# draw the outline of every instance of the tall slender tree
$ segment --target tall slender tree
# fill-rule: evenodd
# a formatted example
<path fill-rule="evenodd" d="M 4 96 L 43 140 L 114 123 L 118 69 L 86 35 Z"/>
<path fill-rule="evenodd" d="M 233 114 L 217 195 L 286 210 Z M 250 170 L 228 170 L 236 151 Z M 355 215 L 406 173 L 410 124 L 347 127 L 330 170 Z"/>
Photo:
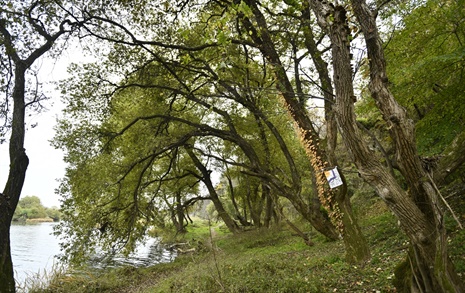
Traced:
<path fill-rule="evenodd" d="M 40 106 L 41 95 L 31 82 L 30 78 L 33 73 L 32 66 L 40 58 L 49 52 L 53 52 L 53 48 L 58 39 L 70 35 L 79 26 L 79 22 L 71 21 L 63 10 L 53 2 L 35 1 L 2 1 L 0 8 L 0 46 L 1 58 L 0 68 L 2 75 L 0 90 L 6 95 L 1 104 L 1 118 L 5 120 L 2 129 L 2 135 L 10 132 L 9 147 L 10 166 L 7 180 L 2 193 L 0 195 L 0 292 L 15 292 L 15 285 L 10 246 L 10 236 L 9 231 L 12 218 L 20 197 L 25 178 L 29 160 L 24 148 L 25 128 L 25 119 L 26 111 Z"/>

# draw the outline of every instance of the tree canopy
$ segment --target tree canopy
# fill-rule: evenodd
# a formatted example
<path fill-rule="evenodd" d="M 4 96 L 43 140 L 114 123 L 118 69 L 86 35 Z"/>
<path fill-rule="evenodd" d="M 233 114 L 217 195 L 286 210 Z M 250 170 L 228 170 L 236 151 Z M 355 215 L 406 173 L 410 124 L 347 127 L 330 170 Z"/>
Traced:
<path fill-rule="evenodd" d="M 13 217 L 13 221 L 24 221 L 28 219 L 42 219 L 46 218 L 53 219 L 53 221 L 60 221 L 60 212 L 57 207 L 51 207 L 51 208 L 43 206 L 39 197 L 35 196 L 27 196 L 19 200 L 18 205 L 16 209 Z"/>
<path fill-rule="evenodd" d="M 87 48 L 96 58 L 96 62 L 71 66 L 72 77 L 61 84 L 66 116 L 59 124 L 54 144 L 65 150 L 68 167 L 59 191 L 63 198 L 63 220 L 59 231 L 69 239 L 64 244 L 67 260 L 79 262 L 95 248 L 130 252 L 153 227 L 162 228 L 173 227 L 178 234 L 186 230 L 194 204 L 210 200 L 219 217 L 231 233 L 239 233 L 248 226 L 267 227 L 285 221 L 311 246 L 311 240 L 291 222 L 294 217 L 301 217 L 330 240 L 344 239 L 347 262 L 363 263 L 370 258 L 370 252 L 352 209 L 348 190 L 357 189 L 360 181 L 354 173 L 370 184 L 395 215 L 410 241 L 410 290 L 445 292 L 463 289 L 448 255 L 440 188 L 445 178 L 463 166 L 463 81 L 463 1 L 370 1 L 356 0 L 331 3 L 326 1 L 245 1 L 119 1 L 110 7 L 92 3 L 78 11 L 88 20 L 81 30 L 82 36 L 93 40 Z M 343 185 L 333 189 L 328 186 L 324 172 L 337 167 L 342 176 Z M 380 16 L 385 26 L 377 26 Z"/>

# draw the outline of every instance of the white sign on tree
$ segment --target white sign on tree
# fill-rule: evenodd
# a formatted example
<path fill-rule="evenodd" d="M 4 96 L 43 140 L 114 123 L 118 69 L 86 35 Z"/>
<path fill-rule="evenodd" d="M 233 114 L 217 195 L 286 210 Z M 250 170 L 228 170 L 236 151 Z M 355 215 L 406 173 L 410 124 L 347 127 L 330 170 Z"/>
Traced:
<path fill-rule="evenodd" d="M 339 173 L 337 169 L 337 167 L 333 168 L 324 172 L 329 184 L 330 188 L 335 188 L 342 185 L 343 183 Z"/>

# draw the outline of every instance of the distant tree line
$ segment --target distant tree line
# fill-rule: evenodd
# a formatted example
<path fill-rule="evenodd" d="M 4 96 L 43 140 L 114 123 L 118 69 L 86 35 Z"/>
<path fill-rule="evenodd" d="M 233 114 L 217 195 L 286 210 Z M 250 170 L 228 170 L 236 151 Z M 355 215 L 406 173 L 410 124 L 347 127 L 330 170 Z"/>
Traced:
<path fill-rule="evenodd" d="M 55 207 L 50 208 L 43 206 L 40 200 L 37 196 L 27 196 L 21 199 L 20 198 L 18 205 L 16 209 L 13 217 L 13 221 L 25 221 L 28 219 L 50 218 L 54 221 L 59 221 L 61 216 L 59 209 Z"/>

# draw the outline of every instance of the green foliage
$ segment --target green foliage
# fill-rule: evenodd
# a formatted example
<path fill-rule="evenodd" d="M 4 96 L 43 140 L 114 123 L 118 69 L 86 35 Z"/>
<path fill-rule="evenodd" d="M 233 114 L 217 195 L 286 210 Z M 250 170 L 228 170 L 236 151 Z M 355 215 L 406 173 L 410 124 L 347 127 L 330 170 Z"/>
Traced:
<path fill-rule="evenodd" d="M 24 221 L 28 219 L 51 218 L 55 221 L 59 221 L 61 216 L 60 212 L 56 207 L 51 208 L 47 208 L 43 206 L 40 200 L 37 196 L 27 196 L 21 199 L 20 198 L 18 205 L 16 209 L 13 217 L 13 221 Z"/>
<path fill-rule="evenodd" d="M 170 28 L 164 28 L 174 34 L 158 34 L 183 47 L 203 46 L 214 41 L 216 45 L 200 50 L 167 51 L 163 45 L 146 50 L 116 43 L 94 64 L 72 65 L 73 77 L 61 84 L 65 97 L 67 117 L 60 121 L 54 145 L 65 150 L 69 167 L 60 189 L 63 199 L 64 220 L 57 230 L 71 240 L 63 244 L 68 260 L 82 261 L 97 244 L 107 250 L 120 249 L 129 252 L 148 230 L 169 229 L 176 207 L 198 196 L 206 196 L 199 187 L 198 181 L 204 180 L 183 148 L 192 145 L 208 169 L 218 173 L 224 172 L 228 163 L 232 175 L 239 183 L 235 188 L 235 199 L 239 205 L 238 212 L 255 212 L 257 225 L 263 217 L 263 182 L 259 177 L 244 174 L 244 170 L 259 168 L 267 171 L 285 188 L 293 184 L 298 189 L 298 183 L 290 182 L 290 166 L 282 151 L 285 146 L 279 145 L 269 128 L 263 125 L 266 121 L 273 125 L 282 136 L 293 159 L 305 157 L 289 119 L 279 107 L 273 78 L 267 72 L 272 67 L 261 59 L 258 51 L 229 41 L 238 36 L 234 14 L 251 15 L 251 8 L 243 2 L 236 6 L 226 8 L 209 5 L 193 17 L 201 22 L 174 22 Z M 235 215 L 231 194 L 227 192 L 220 198 L 228 214 Z M 309 168 L 304 159 L 296 163 L 303 173 Z M 291 190 L 296 195 L 300 190 Z"/>
<path fill-rule="evenodd" d="M 443 1 L 431 0 L 422 6 L 416 8 L 402 20 L 402 29 L 395 33 L 390 41 L 386 51 L 387 55 L 389 74 L 393 92 L 398 100 L 409 109 L 412 117 L 416 117 L 417 140 L 420 153 L 427 155 L 440 153 L 460 132 L 464 131 L 465 95 L 465 83 L 463 79 L 463 72 L 465 68 L 465 24 L 463 20 L 465 16 L 465 4 L 464 0 Z"/>
<path fill-rule="evenodd" d="M 395 217 L 386 209 L 385 204 L 378 199 L 369 200 L 368 195 L 362 195 L 357 199 L 365 204 L 361 205 L 362 224 L 369 241 L 373 254 L 373 259 L 362 267 L 348 265 L 344 260 L 344 250 L 341 242 L 328 242 L 319 237 L 314 237 L 315 246 L 310 247 L 304 244 L 300 238 L 293 236 L 285 226 L 274 229 L 253 230 L 237 235 L 221 233 L 218 225 L 211 225 L 208 221 L 195 218 L 187 233 L 169 239 L 170 243 L 187 243 L 196 248 L 196 253 L 178 256 L 174 262 L 146 268 L 134 269 L 129 267 L 103 271 L 84 270 L 64 273 L 58 270 L 56 277 L 50 277 L 52 285 L 47 288 L 43 286 L 30 292 L 75 292 L 79 287 L 80 292 L 127 292 L 131 290 L 137 292 L 287 292 L 335 292 L 333 290 L 349 292 L 395 292 L 393 285 L 396 268 L 400 269 L 405 257 L 408 241 L 398 228 Z M 463 262 L 463 243 L 465 234 L 462 230 L 453 231 L 449 241 L 451 257 L 460 273 L 465 273 Z M 456 224 L 447 218 L 449 229 L 456 229 Z M 454 203 L 454 209 L 462 212 L 463 205 Z M 305 232 L 307 226 L 299 227 Z"/>
<path fill-rule="evenodd" d="M 237 235 L 225 234 L 219 236 L 217 226 L 210 227 L 207 221 L 199 221 L 189 228 L 189 232 L 174 241 L 192 244 L 196 249 L 195 253 L 187 255 L 179 255 L 174 262 L 141 269 L 122 268 L 103 272 L 76 272 L 53 280 L 53 286 L 33 292 L 71 292 L 80 288 L 81 292 L 124 292 L 130 290 L 138 292 L 313 292 L 332 292 L 336 291 L 353 292 L 395 292 L 393 285 L 395 267 L 405 258 L 406 240 L 395 224 L 395 219 L 378 200 L 364 206 L 361 214 L 365 215 L 363 221 L 373 253 L 373 260 L 361 267 L 352 266 L 344 262 L 344 250 L 341 242 L 327 242 L 319 238 L 314 238 L 315 246 L 310 247 L 305 245 L 300 238 L 293 236 L 287 228 L 255 230 Z M 461 249 L 463 238 L 454 236 L 451 244 L 453 248 Z M 213 237 L 209 231 L 213 228 Z M 374 230 L 380 233 L 373 234 Z"/>
<path fill-rule="evenodd" d="M 253 27 L 255 23 L 253 7 L 240 0 L 237 5 L 223 6 L 211 1 L 200 9 L 187 4 L 179 10 L 167 2 L 155 4 L 165 17 L 151 9 L 145 16 L 132 16 L 136 22 L 127 27 L 141 27 L 136 36 L 151 38 L 151 45 L 131 46 L 123 40 L 100 48 L 98 61 L 93 64 L 72 65 L 73 77 L 62 84 L 67 116 L 60 122 L 55 145 L 64 149 L 69 166 L 60 191 L 64 199 L 64 220 L 58 231 L 68 237 L 63 245 L 68 260 L 81 262 L 98 246 L 108 251 L 121 249 L 128 254 L 149 231 L 170 228 L 177 208 L 197 196 L 206 196 L 198 183 L 207 178 L 196 169 L 184 148 L 192 147 L 209 172 L 226 173 L 237 182 L 233 193 L 223 186 L 216 186 L 222 192 L 220 199 L 228 213 L 255 213 L 257 225 L 262 219 L 265 199 L 264 187 L 273 187 L 272 195 L 292 197 L 308 201 L 312 185 L 308 162 L 287 115 L 276 92 L 276 79 L 270 72 L 276 64 L 270 64 L 262 56 L 261 48 L 251 45 L 251 35 L 259 39 L 264 31 Z M 454 71 L 455 79 L 441 81 L 441 86 L 457 86 L 450 92 L 443 88 L 440 93 L 461 97 L 461 89 L 457 80 L 463 53 L 459 48 L 449 52 L 431 49 L 428 56 L 408 54 L 414 48 L 405 43 L 410 39 L 402 35 L 412 29 L 407 18 L 405 28 L 394 36 L 392 44 L 401 49 L 402 55 L 388 55 L 392 63 L 403 64 L 391 72 L 396 95 L 404 98 L 404 103 L 413 112 L 419 96 L 426 96 L 416 85 L 410 88 L 412 81 L 423 80 L 425 74 L 437 63 L 448 68 L 457 63 L 459 68 Z M 321 90 L 314 82 L 312 69 L 306 71 L 296 60 L 310 60 L 304 49 L 297 13 L 302 7 L 294 1 L 286 1 L 287 6 L 276 1 L 269 1 L 265 14 L 279 55 L 292 57 L 283 59 L 283 68 L 295 68 L 294 86 L 298 84 L 297 75 L 302 75 L 300 102 L 306 103 L 305 94 Z M 422 137 L 427 131 L 423 124 L 441 125 L 434 108 L 417 121 L 420 146 L 424 149 L 432 145 L 433 136 Z M 386 137 L 380 115 L 372 111 L 372 101 L 358 106 L 364 117 L 360 121 L 366 128 L 377 129 Z M 104 23 L 95 29 L 106 37 L 134 41 L 133 36 L 126 36 L 124 31 Z M 283 240 L 262 236 L 245 248 L 270 247 L 272 241 Z M 441 148 L 460 130 L 448 128 L 441 134 Z M 237 17 L 250 19 L 252 28 L 242 28 L 245 24 L 238 25 Z M 330 256 L 325 260 L 341 269 L 339 256 Z M 281 144 L 266 122 L 273 124 L 284 140 Z M 447 123 L 461 120 L 460 114 L 447 116 Z M 373 238 L 383 242 L 385 233 L 373 232 Z M 427 107 L 432 100 L 447 103 L 432 96 L 419 107 Z M 190 15 L 189 24 L 178 19 L 184 13 Z M 450 104 L 444 114 L 463 105 Z M 104 15 L 121 21 L 119 13 Z M 450 45 L 457 47 L 457 42 L 439 39 Z M 443 78 L 451 72 L 444 70 L 437 77 Z M 394 224 L 388 235 L 398 233 Z M 290 152 L 287 158 L 284 153 L 285 147 Z M 278 287 L 262 287 L 272 291 Z M 206 281 L 211 287 L 215 280 Z M 312 291 L 318 284 L 307 287 Z M 389 144 L 387 137 L 381 142 Z M 293 170 L 291 159 L 297 167 Z M 166 19 L 173 20 L 168 26 Z"/>
<path fill-rule="evenodd" d="M 55 221 L 59 221 L 61 218 L 61 213 L 59 209 L 55 207 L 51 207 L 53 208 L 45 208 L 45 211 L 48 217 L 51 218 Z"/>

